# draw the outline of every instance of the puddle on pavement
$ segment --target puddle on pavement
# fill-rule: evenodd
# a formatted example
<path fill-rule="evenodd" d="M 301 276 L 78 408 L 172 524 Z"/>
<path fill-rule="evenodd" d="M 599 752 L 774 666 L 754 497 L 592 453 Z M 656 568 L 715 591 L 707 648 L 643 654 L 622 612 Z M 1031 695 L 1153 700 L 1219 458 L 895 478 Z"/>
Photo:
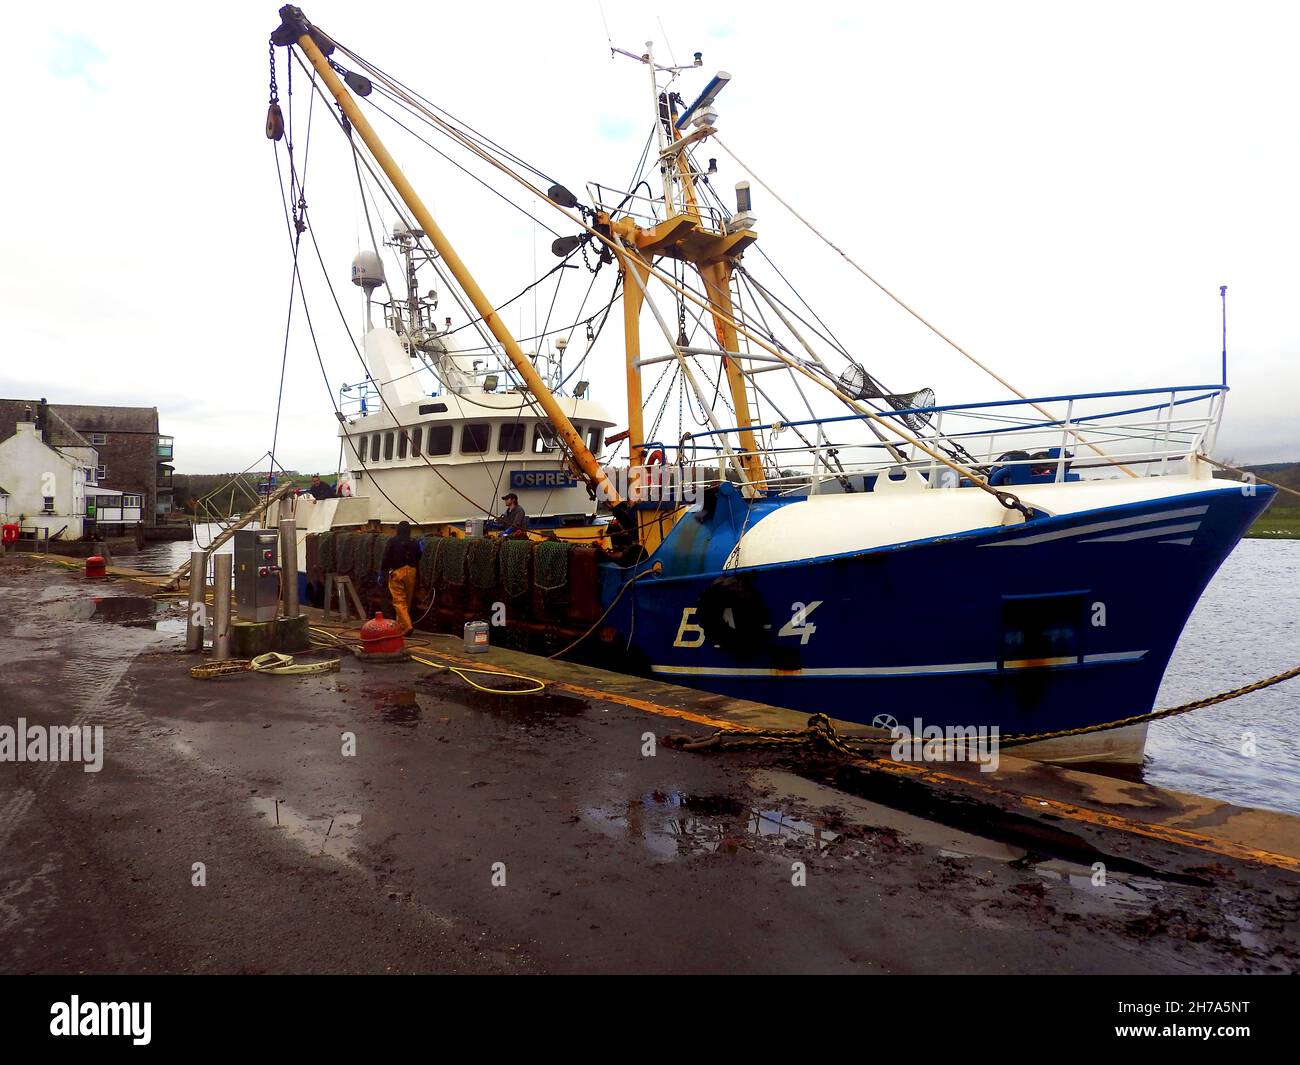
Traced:
<path fill-rule="evenodd" d="M 278 799 L 260 796 L 249 799 L 250 804 L 264 819 L 272 830 L 282 832 L 309 853 L 326 855 L 349 865 L 359 865 L 351 856 L 355 846 L 355 837 L 361 821 L 360 814 L 340 814 L 333 817 L 307 817 Z"/>
<path fill-rule="evenodd" d="M 374 709 L 378 711 L 382 719 L 403 728 L 413 729 L 419 725 L 421 718 L 421 708 L 417 693 L 411 690 L 362 688 L 362 694 L 371 699 Z"/>
<path fill-rule="evenodd" d="M 580 716 L 590 705 L 585 699 L 549 690 L 530 694 L 510 692 L 498 693 L 480 691 L 456 675 L 436 674 L 421 679 L 420 686 L 432 696 L 449 704 L 485 712 L 496 717 L 512 719 L 524 725 L 553 724 L 564 719 Z M 503 688 L 517 687 L 525 689 L 529 686 L 526 682 L 506 677 L 497 678 L 477 674 L 472 677 L 479 685 Z"/>
<path fill-rule="evenodd" d="M 146 628 L 161 632 L 184 633 L 186 626 L 185 614 L 174 613 L 168 604 L 146 596 L 85 596 L 58 600 L 48 604 L 46 614 L 55 620 L 102 622 L 137 628 Z"/>
<path fill-rule="evenodd" d="M 749 805 L 729 796 L 655 791 L 631 800 L 623 807 L 593 807 L 583 810 L 583 819 L 603 834 L 639 843 L 657 860 L 668 861 L 705 853 L 732 854 L 742 849 L 753 850 L 779 848 L 799 853 L 823 853 L 845 858 L 859 857 L 869 852 L 868 844 L 778 809 L 766 809 Z"/>

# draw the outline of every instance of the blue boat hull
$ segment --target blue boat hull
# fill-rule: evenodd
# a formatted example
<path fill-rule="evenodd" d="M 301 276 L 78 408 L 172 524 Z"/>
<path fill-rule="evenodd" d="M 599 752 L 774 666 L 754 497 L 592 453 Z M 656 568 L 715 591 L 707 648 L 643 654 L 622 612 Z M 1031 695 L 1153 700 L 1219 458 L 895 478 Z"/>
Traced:
<path fill-rule="evenodd" d="M 626 588 L 610 612 L 604 636 L 615 649 L 627 649 L 647 672 L 666 680 L 726 695 L 856 722 L 998 727 L 1004 736 L 1072 728 L 1149 712 L 1186 619 L 1212 576 L 1273 495 L 1261 488 L 1252 496 L 1222 489 L 986 529 L 837 556 L 688 575 L 673 554 L 700 548 L 701 529 L 687 529 L 681 543 L 671 535 L 646 565 L 662 562 L 665 576 L 645 576 Z M 706 521 L 722 526 L 709 553 L 716 559 L 742 530 L 722 506 Z M 704 620 L 720 603 L 734 633 Z M 627 572 L 610 576 L 608 602 L 627 579 Z M 700 521 L 689 514 L 679 525 Z"/>

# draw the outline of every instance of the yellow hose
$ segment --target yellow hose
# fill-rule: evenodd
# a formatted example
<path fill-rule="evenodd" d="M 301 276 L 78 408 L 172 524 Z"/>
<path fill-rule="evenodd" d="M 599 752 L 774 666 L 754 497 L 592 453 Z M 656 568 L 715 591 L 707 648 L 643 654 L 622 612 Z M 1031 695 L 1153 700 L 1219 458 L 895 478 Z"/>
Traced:
<path fill-rule="evenodd" d="M 534 677 L 506 671 L 477 669 L 466 667 L 460 667 L 433 661 L 412 653 L 411 660 L 436 670 L 454 673 L 473 688 L 484 693 L 496 695 L 523 695 L 540 693 L 545 690 L 546 683 Z M 312 626 L 309 631 L 321 643 L 355 652 L 357 641 L 350 641 L 337 633 Z M 532 686 L 520 689 L 505 689 L 486 686 L 473 680 L 469 674 L 507 678 L 521 681 Z"/>

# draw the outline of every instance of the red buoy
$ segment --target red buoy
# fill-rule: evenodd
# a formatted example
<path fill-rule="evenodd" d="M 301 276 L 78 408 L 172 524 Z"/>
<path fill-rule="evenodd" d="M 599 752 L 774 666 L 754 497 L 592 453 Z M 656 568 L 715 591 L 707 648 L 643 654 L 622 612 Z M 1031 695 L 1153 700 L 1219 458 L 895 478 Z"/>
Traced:
<path fill-rule="evenodd" d="M 106 561 L 104 557 L 100 555 L 93 555 L 87 558 L 85 566 L 85 574 L 86 578 L 104 578 L 107 576 L 106 569 Z"/>
<path fill-rule="evenodd" d="M 382 613 L 376 613 L 374 618 L 362 625 L 360 632 L 363 654 L 390 654 L 404 651 L 404 640 L 401 629 L 395 621 L 384 618 Z"/>

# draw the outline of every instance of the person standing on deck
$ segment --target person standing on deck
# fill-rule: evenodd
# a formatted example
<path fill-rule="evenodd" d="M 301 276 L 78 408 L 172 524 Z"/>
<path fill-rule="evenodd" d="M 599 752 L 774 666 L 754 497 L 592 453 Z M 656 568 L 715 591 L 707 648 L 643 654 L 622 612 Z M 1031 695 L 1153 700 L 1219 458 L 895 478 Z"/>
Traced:
<path fill-rule="evenodd" d="M 380 569 L 388 575 L 388 586 L 392 600 L 397 622 L 404 636 L 413 630 L 410 612 L 410 606 L 416 590 L 418 579 L 418 565 L 421 555 L 421 548 L 418 542 L 411 539 L 411 527 L 408 521 L 400 521 L 395 535 L 386 546 Z"/>
<path fill-rule="evenodd" d="M 507 505 L 506 511 L 495 520 L 503 526 L 503 532 L 506 537 L 526 536 L 529 526 L 529 522 L 525 511 L 519 504 L 517 494 L 509 493 L 501 498 Z"/>

